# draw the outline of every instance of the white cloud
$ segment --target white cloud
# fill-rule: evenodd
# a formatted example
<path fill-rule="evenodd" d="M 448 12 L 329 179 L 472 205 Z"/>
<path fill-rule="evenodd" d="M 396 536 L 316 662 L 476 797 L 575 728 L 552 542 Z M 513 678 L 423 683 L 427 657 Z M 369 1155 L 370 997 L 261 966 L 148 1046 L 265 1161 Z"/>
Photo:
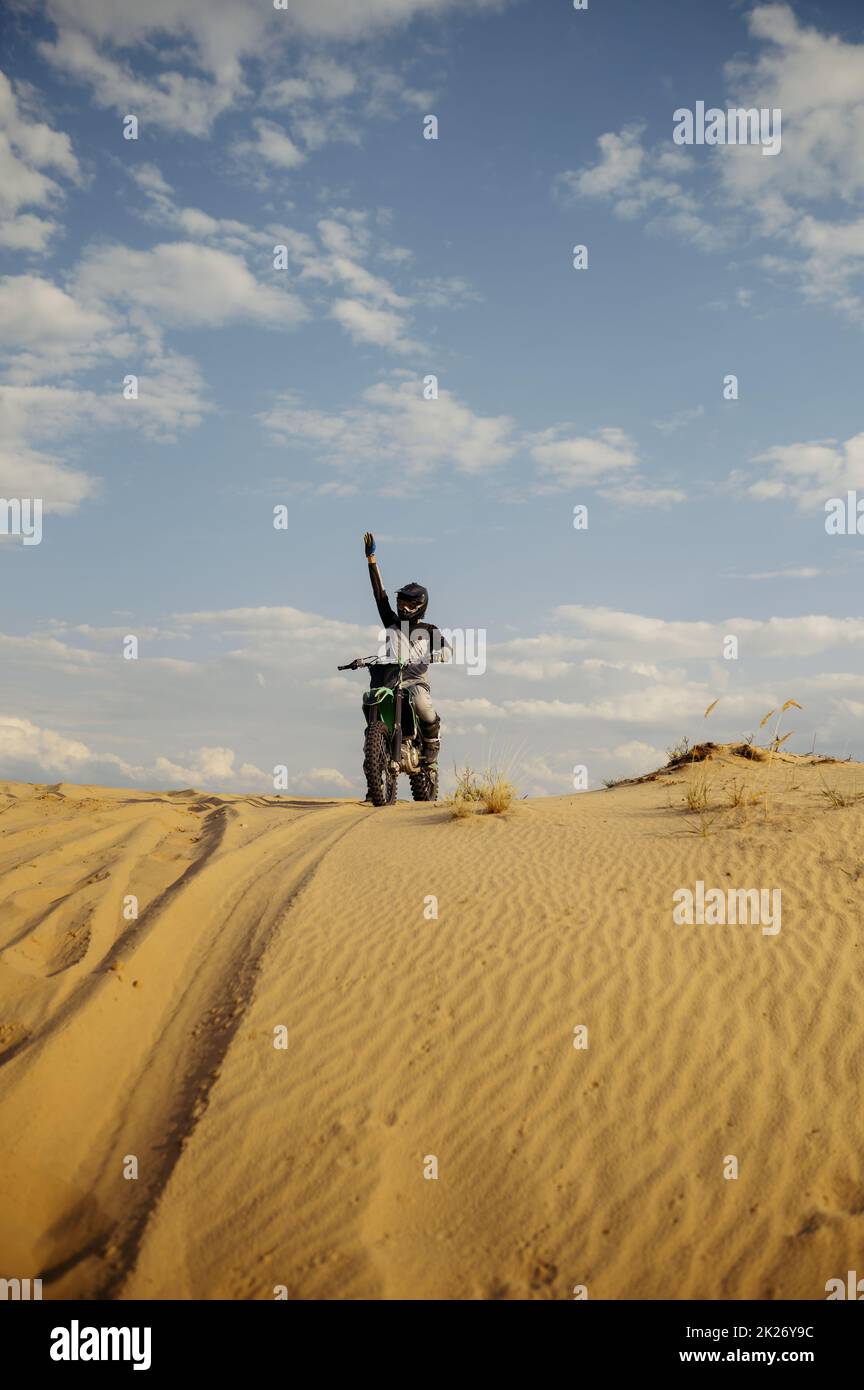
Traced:
<path fill-rule="evenodd" d="M 622 771 L 628 771 L 636 775 L 646 771 L 651 771 L 666 764 L 669 756 L 658 747 L 639 740 L 631 740 L 615 746 L 610 754 Z"/>
<path fill-rule="evenodd" d="M 0 351 L 5 352 L 40 347 L 48 338 L 56 345 L 68 371 L 68 351 L 78 349 L 113 330 L 116 324 L 102 308 L 83 304 L 49 280 L 32 274 L 0 277 Z"/>
<path fill-rule="evenodd" d="M 291 782 L 293 788 L 299 791 L 311 791 L 325 792 L 335 790 L 352 794 L 355 790 L 350 781 L 337 769 L 316 767 L 292 777 Z"/>
<path fill-rule="evenodd" d="M 204 746 L 189 754 L 184 762 L 178 763 L 159 755 L 153 765 L 152 775 L 157 779 L 178 785 L 221 789 L 240 786 L 244 789 L 256 788 L 273 792 L 273 775 L 267 773 L 253 764 L 244 762 L 235 767 L 237 755 L 232 749 L 220 746 L 210 747 Z"/>
<path fill-rule="evenodd" d="M 95 750 L 83 741 L 19 717 L 0 714 L 0 760 L 7 772 L 27 778 L 43 775 L 85 781 L 94 779 L 160 785 L 169 784 L 217 789 L 257 789 L 273 791 L 273 778 L 252 763 L 243 762 L 236 766 L 237 756 L 231 748 L 202 746 L 188 755 L 184 762 L 177 762 L 159 754 L 150 764 L 134 764 L 115 754 Z"/>
<path fill-rule="evenodd" d="M 685 501 L 688 495 L 679 488 L 652 488 L 638 484 L 633 486 L 624 485 L 613 489 L 605 488 L 599 489 L 600 495 L 625 506 L 665 508 Z"/>
<path fill-rule="evenodd" d="M 600 136 L 599 157 L 594 165 L 560 174 L 554 184 L 559 197 L 605 199 L 620 218 L 644 218 L 648 227 L 677 235 L 706 251 L 721 249 L 741 239 L 761 236 L 770 240 L 770 251 L 760 259 L 763 271 L 793 277 L 807 300 L 829 306 L 858 322 L 864 321 L 864 219 L 859 208 L 864 190 L 864 45 L 800 23 L 790 5 L 783 3 L 756 4 L 745 20 L 759 52 L 727 63 L 726 76 L 731 88 L 725 104 L 782 112 L 782 150 L 779 157 L 766 159 L 758 145 L 735 145 L 695 150 L 672 146 L 671 109 L 668 129 L 650 149 L 643 144 L 644 126 L 635 124 Z M 734 295 L 739 306 L 749 307 L 753 291 L 741 288 Z M 686 190 L 684 176 L 700 181 Z"/>
<path fill-rule="evenodd" d="M 502 8 L 506 0 L 289 0 L 290 23 L 303 34 L 319 38 L 338 39 L 366 39 L 370 32 L 379 32 L 403 25 L 418 17 L 442 17 L 458 8 L 463 13 L 471 10 L 492 11 Z"/>
<path fill-rule="evenodd" d="M 717 622 L 697 621 L 673 621 L 599 607 L 564 605 L 555 610 L 556 616 L 591 637 L 599 648 L 631 647 L 636 644 L 650 647 L 655 660 L 686 656 L 695 659 L 720 660 L 724 635 L 733 634 L 739 637 L 742 649 L 761 656 L 803 656 L 837 647 L 854 646 L 864 641 L 864 619 L 832 617 L 828 615 L 801 615 L 796 617 L 759 619 L 731 616 Z"/>
<path fill-rule="evenodd" d="M 331 315 L 349 334 L 355 341 L 392 349 L 401 352 L 417 351 L 420 347 L 417 343 L 403 336 L 404 320 L 402 316 L 390 310 L 365 303 L 361 300 L 344 298 L 335 300 L 330 309 Z"/>
<path fill-rule="evenodd" d="M 752 37 L 762 45 L 757 57 L 737 59 L 727 64 L 727 76 L 741 105 L 782 109 L 782 155 L 766 161 L 754 147 L 729 147 L 733 157 L 720 162 L 724 186 L 731 193 L 759 209 L 763 206 L 772 228 L 793 200 L 820 205 L 835 195 L 850 203 L 864 192 L 864 43 L 848 41 L 799 22 L 790 5 L 783 3 L 756 4 L 746 19 Z"/>
<path fill-rule="evenodd" d="M 492 649 L 496 660 L 499 653 L 505 653 L 505 660 L 511 657 L 542 661 L 553 660 L 563 655 L 570 655 L 584 652 L 590 644 L 587 639 L 577 638 L 569 634 L 557 632 L 517 638 L 504 642 L 496 643 Z"/>
<path fill-rule="evenodd" d="M 80 740 L 68 738 L 54 730 L 40 728 L 29 720 L 0 714 L 0 759 L 5 767 L 13 771 L 22 764 L 33 765 L 45 771 L 70 777 L 93 758 L 92 751 Z"/>
<path fill-rule="evenodd" d="M 507 417 L 480 417 L 450 392 L 442 389 L 436 402 L 423 399 L 422 383 L 413 379 L 382 381 L 362 392 L 361 404 L 333 414 L 304 408 L 294 396 L 284 396 L 260 418 L 275 442 L 287 446 L 301 440 L 335 466 L 353 471 L 359 466 L 373 467 L 385 483 L 393 480 L 388 465 L 399 465 L 399 480 L 416 479 L 446 465 L 466 474 L 482 473 L 506 461 L 513 454 L 512 421 Z"/>
<path fill-rule="evenodd" d="M 103 50 L 86 34 L 75 28 L 62 28 L 56 40 L 38 45 L 41 55 L 54 66 L 90 87 L 95 105 L 115 111 L 119 118 L 132 113 L 149 126 L 176 131 L 199 137 L 208 135 L 216 118 L 236 101 L 243 91 L 237 61 L 229 60 L 222 82 L 185 74 L 174 69 L 159 73 L 151 80 L 137 75 L 130 63 L 119 60 Z M 154 28 L 173 28 L 177 18 L 166 14 L 164 26 L 155 23 Z M 149 0 L 146 9 L 152 17 L 157 7 Z"/>
<path fill-rule="evenodd" d="M 673 685 L 660 684 L 633 692 L 590 701 L 545 700 L 508 700 L 503 703 L 508 714 L 523 719 L 543 721 L 580 720 L 597 720 L 605 722 L 644 725 L 659 725 L 672 720 L 691 720 L 705 710 L 706 688 L 704 684 L 684 686 L 677 683 Z"/>
<path fill-rule="evenodd" d="M 67 379 L 108 360 L 118 364 L 141 361 L 141 348 L 137 333 L 113 305 L 84 302 L 74 287 L 68 292 L 45 278 L 31 276 L 9 276 L 0 281 L 0 300 L 3 310 L 3 322 L 0 328 L 0 351 L 6 384 L 28 386 L 57 376 Z"/>
<path fill-rule="evenodd" d="M 825 571 L 815 567 L 792 567 L 785 569 L 756 572 L 745 575 L 744 578 L 755 581 L 792 578 L 812 578 L 817 577 Z"/>
<path fill-rule="evenodd" d="M 573 664 L 562 660 L 544 660 L 533 659 L 515 660 L 493 656 L 491 660 L 492 669 L 496 675 L 505 675 L 538 683 L 558 679 L 573 672 Z"/>
<path fill-rule="evenodd" d="M 520 789 L 526 789 L 530 795 L 572 795 L 574 791 L 574 770 L 577 765 L 587 766 L 591 790 L 601 789 L 603 774 L 614 774 L 616 778 L 647 772 L 665 764 L 667 756 L 659 747 L 641 740 L 633 739 L 611 748 L 592 747 L 588 749 L 576 747 L 547 755 L 524 755 L 517 758 L 508 773 Z"/>
<path fill-rule="evenodd" d="M 752 463 L 771 465 L 768 474 L 748 484 L 745 491 L 759 500 L 790 499 L 803 511 L 823 508 L 826 501 L 835 496 L 845 497 L 846 491 L 864 487 L 864 432 L 841 443 L 832 440 L 774 446 L 753 457 Z M 742 482 L 740 475 L 733 475 L 733 481 Z"/>
<path fill-rule="evenodd" d="M 465 474 L 481 474 L 501 467 L 524 451 L 534 462 L 537 481 L 530 490 L 539 493 L 559 491 L 577 485 L 601 488 L 602 494 L 625 505 L 668 505 L 685 498 L 678 489 L 653 489 L 634 471 L 639 461 L 634 442 L 620 428 L 603 428 L 591 436 L 573 436 L 569 426 L 556 426 L 540 432 L 517 433 L 515 421 L 509 416 L 481 417 L 453 393 L 440 387 L 437 400 L 425 400 L 422 381 L 399 369 L 363 392 L 358 405 L 335 413 L 307 408 L 295 394 L 282 395 L 259 419 L 275 443 L 291 448 L 301 443 L 347 476 L 338 486 L 343 493 L 358 489 L 361 468 L 374 469 L 379 489 L 397 491 L 448 467 Z M 388 462 L 398 466 L 398 480 L 380 467 Z M 332 483 L 324 483 L 318 491 L 333 490 Z"/>
<path fill-rule="evenodd" d="M 217 629 L 223 639 L 237 643 L 226 656 L 222 653 L 219 657 L 239 666 L 252 666 L 257 673 L 265 670 L 296 673 L 310 669 L 320 671 L 322 661 L 335 665 L 353 658 L 373 654 L 377 649 L 380 624 L 361 625 L 328 618 L 289 606 L 261 607 L 172 614 L 172 626 L 180 632 Z M 345 677 L 328 677 L 329 689 L 346 689 Z M 338 653 L 338 660 L 333 661 L 333 653 Z"/>
<path fill-rule="evenodd" d="M 619 199 L 627 193 L 632 200 L 635 191 L 642 189 L 645 154 L 641 141 L 642 127 L 626 127 L 620 134 L 608 132 L 600 136 L 597 142 L 600 156 L 597 164 L 581 171 L 568 171 L 558 177 L 562 186 L 578 196 Z M 649 200 L 648 193 L 642 193 L 641 206 L 645 206 Z"/>
<path fill-rule="evenodd" d="M 48 168 L 74 183 L 80 180 L 80 170 L 68 135 L 30 118 L 21 105 L 8 78 L 0 71 L 0 246 L 10 250 L 36 252 L 47 250 L 49 241 L 59 230 L 54 218 L 21 209 L 50 209 L 56 207 L 64 196 L 61 185 L 43 171 Z"/>
<path fill-rule="evenodd" d="M 278 238 L 265 228 L 255 228 L 236 219 L 216 217 L 198 208 L 179 206 L 175 200 L 174 191 L 157 166 L 151 163 L 134 164 L 126 171 L 146 196 L 148 205 L 142 215 L 147 220 L 178 228 L 185 236 L 197 241 L 217 241 L 225 250 L 246 252 L 257 248 L 258 254 L 265 248 L 271 255 L 274 243 Z"/>
<path fill-rule="evenodd" d="M 53 668 L 57 671 L 82 673 L 105 668 L 104 655 L 79 647 L 74 647 L 54 636 L 41 634 L 12 635 L 0 632 L 0 648 L 4 655 L 4 660 L 10 667 L 16 659 L 36 668 Z"/>
<path fill-rule="evenodd" d="M 521 792 L 526 792 L 530 795 L 565 795 L 574 791 L 574 765 L 577 760 L 576 753 L 551 755 L 521 755 L 514 759 L 512 766 L 508 766 L 507 774 Z M 561 763 L 559 768 L 552 763 Z"/>
<path fill-rule="evenodd" d="M 436 707 L 438 711 L 448 722 L 453 719 L 477 718 L 498 720 L 505 718 L 505 711 L 503 707 L 484 697 L 459 699 L 444 696 L 436 698 Z"/>
<path fill-rule="evenodd" d="M 127 401 L 122 394 L 120 379 L 113 391 L 98 392 L 81 387 L 66 387 L 14 382 L 0 386 L 0 414 L 8 440 L 22 441 L 67 440 L 80 432 L 89 433 L 96 429 L 119 428 L 140 429 L 153 439 L 174 440 L 177 430 L 198 426 L 203 415 L 212 408 L 206 398 L 206 388 L 197 366 L 191 359 L 172 353 L 165 353 L 143 364 L 139 374 L 139 398 Z"/>
<path fill-rule="evenodd" d="M 292 289 L 323 286 L 335 294 L 326 312 L 356 341 L 399 353 L 420 348 L 407 334 L 412 298 L 395 290 L 389 281 L 363 263 L 373 257 L 386 260 L 391 249 L 372 228 L 367 212 L 339 208 L 316 223 L 317 238 L 280 224 L 257 230 L 235 219 L 215 218 L 201 209 L 177 206 L 173 191 L 156 166 L 146 163 L 131 174 L 148 199 L 146 218 L 179 228 L 196 242 L 170 244 L 145 254 L 188 261 L 200 241 L 216 241 L 221 255 L 230 255 L 229 297 L 223 302 L 224 270 L 212 259 L 218 248 L 207 246 L 194 271 L 183 265 L 183 281 L 189 285 L 188 299 L 196 304 L 202 299 L 201 278 L 209 279 L 210 288 L 204 295 L 204 303 L 224 307 L 227 316 L 232 314 L 232 301 L 249 317 L 268 323 L 266 295 L 277 319 L 295 323 L 308 314 L 305 304 L 281 287 L 289 276 Z M 275 246 L 284 247 L 292 270 L 279 272 L 276 288 L 263 287 L 252 280 L 244 259 L 252 252 L 260 265 L 269 267 Z M 151 302 L 155 268 L 146 275 L 142 302 Z M 112 293 L 122 268 L 119 260 L 112 278 Z M 421 281 L 419 297 L 425 301 L 425 285 Z M 464 298 L 470 291 L 459 282 Z M 117 254 L 125 260 L 127 253 L 122 248 Z"/>
<path fill-rule="evenodd" d="M 593 437 L 576 436 L 560 438 L 561 428 L 551 428 L 530 439 L 530 452 L 542 479 L 548 480 L 549 486 L 562 489 L 581 484 L 589 484 L 607 480 L 612 475 L 631 470 L 637 466 L 638 458 L 633 441 L 619 428 L 599 429 Z"/>
<path fill-rule="evenodd" d="M 149 220 L 177 228 L 196 241 L 212 242 L 225 253 L 236 253 L 237 263 L 253 254 L 259 265 L 270 267 L 274 246 L 285 247 L 290 269 L 277 275 L 279 289 L 287 278 L 293 291 L 300 289 L 356 342 L 399 354 L 420 351 L 420 344 L 410 336 L 410 313 L 415 301 L 431 307 L 456 307 L 477 296 L 459 276 L 441 282 L 420 279 L 411 293 L 400 292 L 381 274 L 370 268 L 369 260 L 402 266 L 411 257 L 382 240 L 382 228 L 388 223 L 385 211 L 380 209 L 373 219 L 365 210 L 337 208 L 315 222 L 315 236 L 280 223 L 257 229 L 235 219 L 217 218 L 198 208 L 178 206 L 173 190 L 156 165 L 144 164 L 129 172 L 149 203 L 143 215 Z M 295 313 L 307 314 L 306 304 L 296 301 Z"/>
<path fill-rule="evenodd" d="M 5 445 L 0 461 L 4 486 L 13 495 L 42 496 L 47 510 L 70 511 L 97 492 L 96 480 L 37 447 L 47 441 L 63 439 L 67 454 L 74 436 L 112 428 L 134 429 L 164 443 L 175 442 L 179 431 L 196 427 L 212 407 L 198 366 L 192 359 L 165 349 L 162 338 L 163 325 L 212 328 L 243 319 L 270 329 L 290 329 L 307 313 L 297 297 L 285 289 L 256 280 L 240 255 L 196 243 L 176 242 L 137 252 L 122 246 L 101 246 L 88 252 L 70 276 L 67 289 L 36 275 L 7 276 L 0 281 L 0 354 L 5 358 L 5 381 L 0 387 L 0 407 Z M 114 388 L 96 390 L 69 383 L 72 376 L 105 364 L 116 378 Z M 121 388 L 131 366 L 138 379 L 138 399 L 126 401 Z M 158 172 L 150 168 L 145 176 L 159 193 Z M 63 387 L 45 384 L 51 377 L 63 377 Z"/>
<path fill-rule="evenodd" d="M 538 480 L 533 490 L 540 493 L 583 487 L 597 487 L 600 495 L 625 506 L 650 507 L 666 507 L 686 500 L 686 494 L 677 488 L 659 488 L 648 485 L 637 471 L 640 460 L 635 442 L 621 429 L 612 426 L 600 429 L 590 436 L 572 436 L 568 426 L 556 426 L 525 438 L 525 443 L 536 466 Z"/>
<path fill-rule="evenodd" d="M 74 511 L 86 500 L 96 495 L 98 488 L 97 480 L 82 470 L 70 467 L 57 457 L 13 441 L 14 448 L 0 447 L 0 494 L 4 497 L 25 497 L 42 499 L 43 511 L 47 513 L 66 514 Z M 2 393 L 0 393 L 0 414 L 2 414 Z"/>
<path fill-rule="evenodd" d="M 351 66 L 321 54 L 307 55 L 298 67 L 298 75 L 278 79 L 267 84 L 260 96 L 260 104 L 267 109 L 288 112 L 290 140 L 301 147 L 303 157 L 334 141 L 355 145 L 363 143 L 365 123 L 369 120 L 394 119 L 407 108 L 424 112 L 429 110 L 433 97 L 431 91 L 412 88 L 399 73 L 383 70 L 377 63 L 366 58 L 361 51 L 352 55 Z M 254 155 L 254 146 L 250 141 L 249 149 Z"/>
<path fill-rule="evenodd" d="M 331 58 L 320 56 L 310 58 L 302 67 L 302 77 L 293 77 L 272 82 L 262 94 L 262 103 L 270 107 L 290 107 L 317 99 L 330 101 L 342 99 L 352 95 L 357 88 L 357 77 L 354 68 L 337 62 Z"/>
<path fill-rule="evenodd" d="M 107 3 L 91 0 L 48 0 L 47 13 L 56 26 L 56 36 L 40 45 L 41 54 L 58 69 L 90 87 L 95 103 L 120 115 L 135 113 L 150 126 L 201 137 L 209 135 L 217 118 L 250 94 L 246 66 L 264 55 L 277 55 L 283 68 L 288 54 L 294 55 L 299 41 L 314 45 L 308 70 L 301 69 L 301 76 L 270 85 L 268 91 L 282 104 L 314 100 L 340 101 L 353 92 L 342 64 L 331 62 L 320 50 L 322 43 L 368 39 L 419 17 L 442 18 L 456 9 L 457 0 L 289 0 L 282 10 L 260 0 L 156 0 Z M 504 0 L 458 0 L 459 11 L 497 9 Z M 134 66 L 137 56 L 147 60 L 147 76 Z M 397 96 L 404 85 L 395 74 Z M 156 40 L 163 40 L 164 59 Z M 390 93 L 385 91 L 378 98 L 382 103 Z"/>
<path fill-rule="evenodd" d="M 365 212 L 343 210 L 319 220 L 316 229 L 320 244 L 316 245 L 310 238 L 301 236 L 285 242 L 295 257 L 301 280 L 337 287 L 343 291 L 330 305 L 329 313 L 356 342 L 372 344 L 399 353 L 419 350 L 419 345 L 408 336 L 410 297 L 396 291 L 384 277 L 373 272 L 363 262 L 376 253 L 380 259 L 388 249 L 373 232 Z"/>
<path fill-rule="evenodd" d="M 96 247 L 84 255 L 76 274 L 76 288 L 86 301 L 111 301 L 132 306 L 140 322 L 156 316 L 160 323 L 190 327 L 217 327 L 232 321 L 251 321 L 268 328 L 291 328 L 304 319 L 306 311 L 295 295 L 275 285 L 263 284 L 252 275 L 242 257 L 189 241 L 160 244 L 145 252 L 122 246 Z"/>
<path fill-rule="evenodd" d="M 642 677 L 659 681 L 664 679 L 664 675 L 655 663 L 637 662 L 623 660 L 619 661 L 611 661 L 601 658 L 586 658 L 581 664 L 581 669 L 585 671 L 594 672 L 609 670 L 625 671 Z M 669 671 L 665 672 L 665 678 L 685 678 L 686 672 L 682 671 Z"/>
<path fill-rule="evenodd" d="M 691 161 L 681 149 L 661 145 L 648 152 L 642 144 L 643 126 L 626 126 L 620 133 L 608 132 L 598 138 L 599 159 L 596 164 L 580 170 L 562 172 L 555 180 L 554 191 L 565 202 L 583 198 L 598 199 L 610 202 L 616 215 L 626 221 L 646 217 L 649 229 L 682 236 L 707 251 L 725 245 L 726 234 L 715 219 L 707 219 L 700 213 L 698 197 L 684 188 L 681 178 L 694 170 Z"/>
<path fill-rule="evenodd" d="M 95 391 L 81 387 L 47 385 L 26 381 L 27 376 L 43 374 L 59 359 L 39 363 L 26 371 L 17 363 L 25 382 L 16 382 L 14 370 L 9 384 L 0 385 L 0 426 L 4 444 L 0 451 L 0 494 L 8 496 L 42 497 L 45 512 L 70 513 L 100 492 L 99 479 L 69 462 L 68 455 L 82 452 L 82 440 L 101 430 L 138 430 L 148 438 L 161 443 L 176 443 L 179 431 L 196 427 L 212 408 L 199 369 L 192 360 L 174 353 L 163 353 L 157 358 L 145 359 L 139 372 L 139 399 L 125 400 L 119 376 L 114 390 Z M 64 459 L 40 446 L 59 441 L 63 444 Z"/>
<path fill-rule="evenodd" d="M 694 407 L 684 408 L 663 420 L 656 420 L 652 422 L 655 428 L 664 434 L 669 435 L 676 433 L 694 420 L 701 418 L 704 414 L 704 406 L 700 404 Z"/>
<path fill-rule="evenodd" d="M 255 140 L 240 140 L 232 147 L 235 154 L 242 159 L 259 157 L 266 163 L 283 170 L 297 168 L 305 162 L 306 156 L 282 127 L 271 121 L 259 118 L 252 121 L 255 132 Z"/>

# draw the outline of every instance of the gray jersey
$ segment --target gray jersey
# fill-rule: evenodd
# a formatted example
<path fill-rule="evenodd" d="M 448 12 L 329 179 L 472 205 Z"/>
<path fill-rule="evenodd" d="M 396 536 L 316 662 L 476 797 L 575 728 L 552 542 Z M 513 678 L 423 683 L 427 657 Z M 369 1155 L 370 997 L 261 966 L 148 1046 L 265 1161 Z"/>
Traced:
<path fill-rule="evenodd" d="M 397 664 L 403 662 L 403 683 L 410 684 L 425 680 L 431 661 L 448 661 L 452 649 L 439 630 L 431 624 L 406 622 L 388 627 L 383 633 L 379 655 L 382 660 Z"/>

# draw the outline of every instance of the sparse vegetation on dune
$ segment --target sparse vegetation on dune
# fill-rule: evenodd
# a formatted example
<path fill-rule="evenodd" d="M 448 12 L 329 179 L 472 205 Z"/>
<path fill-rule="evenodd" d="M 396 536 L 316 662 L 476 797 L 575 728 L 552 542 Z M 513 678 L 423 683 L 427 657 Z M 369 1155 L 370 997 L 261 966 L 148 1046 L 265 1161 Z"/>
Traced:
<path fill-rule="evenodd" d="M 820 795 L 826 799 L 834 809 L 839 809 L 854 805 L 864 797 L 864 793 L 856 789 L 849 793 L 828 785 L 823 778 L 823 784 Z"/>
<path fill-rule="evenodd" d="M 500 814 L 507 811 L 510 807 L 515 795 L 515 789 L 511 783 L 500 774 L 488 774 L 482 788 L 481 799 L 488 814 Z"/>
<path fill-rule="evenodd" d="M 702 811 L 708 807 L 708 793 L 709 789 L 707 773 L 704 769 L 698 774 L 691 774 L 685 792 L 685 799 L 688 809 L 692 811 Z"/>
<path fill-rule="evenodd" d="M 787 710 L 802 707 L 791 698 L 778 709 L 769 711 L 757 726 L 762 730 L 771 719 L 775 720 L 769 741 L 763 745 L 757 744 L 753 733 L 742 741 L 726 743 L 707 741 L 694 743 L 686 736 L 667 749 L 668 762 L 662 767 L 638 777 L 606 780 L 606 787 L 637 784 L 669 778 L 674 782 L 675 774 L 686 773 L 680 809 L 697 817 L 688 821 L 696 834 L 705 837 L 716 822 L 741 828 L 749 822 L 751 808 L 760 807 L 760 819 L 769 824 L 771 808 L 786 809 L 778 798 L 801 790 L 800 770 L 812 766 L 832 764 L 838 766 L 849 761 L 814 753 L 798 754 L 787 752 L 783 747 L 795 731 L 780 732 L 782 717 Z M 835 809 L 851 807 L 864 800 L 864 789 L 828 786 L 823 777 L 819 797 Z M 738 759 L 760 764 L 760 771 L 729 778 L 730 762 Z M 777 772 L 782 768 L 789 768 L 789 781 L 784 789 L 777 784 Z M 719 701 L 714 701 L 705 712 L 705 719 L 711 714 Z M 718 765 L 713 778 L 709 774 L 709 763 Z M 729 811 L 736 813 L 734 821 L 729 822 Z M 676 809 L 670 799 L 669 810 Z"/>
<path fill-rule="evenodd" d="M 464 769 L 454 768 L 456 779 L 456 786 L 453 797 L 466 803 L 477 802 L 482 799 L 481 781 L 471 767 L 466 765 Z"/>
<path fill-rule="evenodd" d="M 777 719 L 771 740 L 764 746 L 755 743 L 755 735 L 751 733 L 739 742 L 721 743 L 707 740 L 691 744 L 689 737 L 685 735 L 673 745 L 667 748 L 667 764 L 646 774 L 630 778 L 606 779 L 604 785 L 608 788 L 619 785 L 631 785 L 654 780 L 668 773 L 716 758 L 720 755 L 732 755 L 752 761 L 772 763 L 782 746 L 795 733 L 791 730 L 781 736 L 779 730 L 783 713 L 790 708 L 802 709 L 796 700 L 789 699 L 777 710 L 771 710 L 760 720 L 760 730 L 776 713 Z M 803 757 L 807 763 L 835 763 L 842 760 L 812 753 L 808 755 L 780 755 L 786 757 Z M 708 719 L 720 701 L 715 699 L 707 708 L 703 717 Z"/>
<path fill-rule="evenodd" d="M 496 815 L 505 813 L 511 806 L 516 794 L 514 786 L 498 769 L 488 768 L 479 775 L 469 767 L 462 769 L 455 768 L 456 787 L 453 793 L 444 803 L 453 818 L 462 819 L 473 814 L 482 807 L 485 813 Z"/>

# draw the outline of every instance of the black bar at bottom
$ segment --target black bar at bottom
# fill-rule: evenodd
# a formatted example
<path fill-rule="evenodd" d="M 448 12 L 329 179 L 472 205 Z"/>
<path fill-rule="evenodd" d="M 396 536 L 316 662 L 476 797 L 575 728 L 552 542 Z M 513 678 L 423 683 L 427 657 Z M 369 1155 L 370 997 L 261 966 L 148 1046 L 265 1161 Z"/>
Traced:
<path fill-rule="evenodd" d="M 98 1376 L 100 1370 L 157 1377 L 186 1371 L 223 1376 L 237 1370 L 244 1378 L 291 1373 L 307 1379 L 316 1364 L 329 1381 L 342 1365 L 355 1377 L 376 1369 L 381 1381 L 428 1379 L 436 1369 L 447 1376 L 476 1367 L 485 1382 L 499 1364 L 512 1376 L 524 1354 L 533 1380 L 552 1357 L 562 1357 L 574 1374 L 587 1363 L 607 1371 L 722 1366 L 807 1367 L 821 1377 L 850 1372 L 858 1362 L 862 1336 L 862 1311 L 840 1306 L 843 1301 L 736 1302 L 605 1302 L 588 1300 L 527 1312 L 525 1324 L 498 1323 L 495 1314 L 444 1312 L 445 1305 L 416 1303 L 156 1302 L 6 1302 L 0 1305 L 0 1327 L 6 1357 L 14 1355 L 26 1375 L 31 1369 L 61 1381 L 71 1375 Z"/>

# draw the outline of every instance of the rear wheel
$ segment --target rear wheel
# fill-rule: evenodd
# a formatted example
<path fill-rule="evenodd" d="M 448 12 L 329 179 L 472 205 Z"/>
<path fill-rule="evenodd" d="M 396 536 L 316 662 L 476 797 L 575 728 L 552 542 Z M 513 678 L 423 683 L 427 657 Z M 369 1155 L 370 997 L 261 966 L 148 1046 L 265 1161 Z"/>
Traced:
<path fill-rule="evenodd" d="M 367 725 L 364 743 L 364 760 L 363 767 L 367 785 L 368 799 L 376 806 L 382 806 L 396 802 L 397 778 L 390 773 L 390 756 L 388 730 L 382 720 L 376 718 Z"/>

